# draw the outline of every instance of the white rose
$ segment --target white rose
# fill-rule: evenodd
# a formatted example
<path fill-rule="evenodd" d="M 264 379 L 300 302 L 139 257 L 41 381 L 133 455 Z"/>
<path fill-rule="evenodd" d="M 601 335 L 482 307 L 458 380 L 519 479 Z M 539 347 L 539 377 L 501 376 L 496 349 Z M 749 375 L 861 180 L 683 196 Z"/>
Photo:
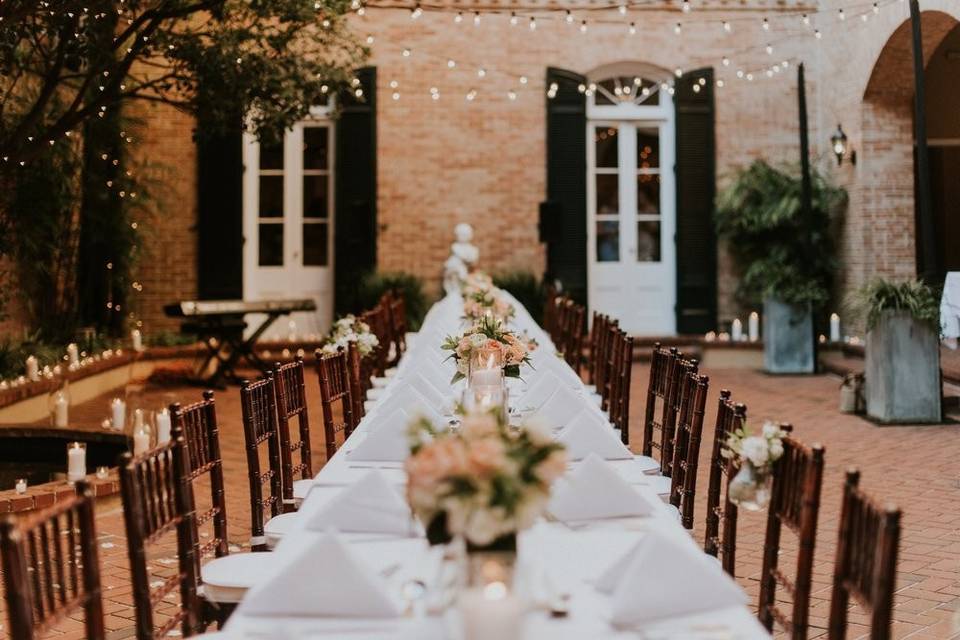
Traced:
<path fill-rule="evenodd" d="M 778 424 L 768 421 L 763 424 L 762 431 L 763 436 L 768 439 L 774 438 L 778 436 L 780 432 L 780 428 Z"/>
<path fill-rule="evenodd" d="M 784 452 L 784 448 L 781 439 L 774 439 L 769 444 L 770 458 L 773 462 L 781 458 Z"/>
<path fill-rule="evenodd" d="M 470 335 L 469 341 L 472 348 L 479 348 L 485 345 L 487 339 L 485 335 L 479 333 Z"/>
<path fill-rule="evenodd" d="M 748 460 L 756 467 L 763 467 L 769 462 L 769 449 L 766 439 L 756 436 L 749 436 L 743 440 L 741 450 L 742 456 Z"/>

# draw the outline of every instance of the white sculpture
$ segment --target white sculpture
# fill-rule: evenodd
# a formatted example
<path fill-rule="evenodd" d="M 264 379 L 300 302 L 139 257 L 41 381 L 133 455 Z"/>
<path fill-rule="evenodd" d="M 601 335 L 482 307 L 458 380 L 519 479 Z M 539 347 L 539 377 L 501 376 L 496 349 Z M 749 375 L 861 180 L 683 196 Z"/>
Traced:
<path fill-rule="evenodd" d="M 479 257 L 479 249 L 471 243 L 473 236 L 473 229 L 469 224 L 461 223 L 455 227 L 455 241 L 451 246 L 451 254 L 444 264 L 443 286 L 447 294 L 459 292 L 461 282 L 476 264 Z"/>

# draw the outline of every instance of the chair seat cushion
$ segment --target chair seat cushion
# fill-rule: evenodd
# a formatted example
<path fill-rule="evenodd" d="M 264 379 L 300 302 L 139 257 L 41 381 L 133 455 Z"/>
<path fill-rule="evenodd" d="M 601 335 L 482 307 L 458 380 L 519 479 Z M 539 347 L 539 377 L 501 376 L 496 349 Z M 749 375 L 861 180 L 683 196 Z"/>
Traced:
<path fill-rule="evenodd" d="M 277 559 L 265 551 L 264 553 L 239 553 L 210 560 L 201 567 L 202 593 L 203 597 L 210 602 L 219 603 L 236 603 L 241 601 L 247 590 L 263 579 L 269 568 L 275 565 Z"/>
<path fill-rule="evenodd" d="M 276 516 L 270 519 L 264 526 L 264 532 L 267 546 L 272 549 L 293 527 L 298 517 L 298 513 L 284 513 Z"/>

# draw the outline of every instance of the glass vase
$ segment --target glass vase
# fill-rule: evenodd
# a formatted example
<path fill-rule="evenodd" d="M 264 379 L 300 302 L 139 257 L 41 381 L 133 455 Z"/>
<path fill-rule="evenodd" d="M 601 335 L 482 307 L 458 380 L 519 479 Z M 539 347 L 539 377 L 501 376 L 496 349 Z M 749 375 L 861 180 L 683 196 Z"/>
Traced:
<path fill-rule="evenodd" d="M 468 541 L 466 545 L 464 580 L 457 598 L 457 611 L 462 627 L 462 640 L 484 640 L 492 638 L 499 640 L 520 640 L 523 634 L 523 619 L 527 611 L 527 605 L 524 599 L 517 594 L 514 585 L 514 575 L 516 563 L 516 534 L 508 534 L 497 539 L 488 545 L 474 545 Z"/>
<path fill-rule="evenodd" d="M 770 501 L 772 485 L 772 474 L 769 470 L 759 469 L 749 462 L 745 460 L 737 473 L 730 481 L 728 492 L 731 501 L 739 507 L 751 511 L 759 511 L 766 508 Z"/>

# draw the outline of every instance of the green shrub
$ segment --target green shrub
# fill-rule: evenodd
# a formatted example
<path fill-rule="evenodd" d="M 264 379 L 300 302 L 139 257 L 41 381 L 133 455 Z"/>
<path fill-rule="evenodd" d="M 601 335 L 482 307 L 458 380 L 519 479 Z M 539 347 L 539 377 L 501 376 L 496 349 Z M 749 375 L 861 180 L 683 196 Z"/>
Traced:
<path fill-rule="evenodd" d="M 742 272 L 738 294 L 745 302 L 756 303 L 767 297 L 773 297 L 790 304 L 810 304 L 817 307 L 826 303 L 829 298 L 837 265 L 835 254 L 836 223 L 847 196 L 845 190 L 831 185 L 820 172 L 811 171 L 812 210 L 807 215 L 803 210 L 801 193 L 802 183 L 799 171 L 786 167 L 774 167 L 761 159 L 737 173 L 731 183 L 717 195 L 716 214 L 717 233 L 727 241 L 730 251 Z"/>
<path fill-rule="evenodd" d="M 534 274 L 524 271 L 511 271 L 493 275 L 493 281 L 494 285 L 512 294 L 527 310 L 538 324 L 542 323 L 544 296 L 543 284 Z"/>
<path fill-rule="evenodd" d="M 876 278 L 862 287 L 851 295 L 848 305 L 851 311 L 860 317 L 866 319 L 868 329 L 874 328 L 885 311 L 905 310 L 917 321 L 940 330 L 940 315 L 939 292 L 931 286 L 919 281 L 892 282 L 881 278 Z"/>
<path fill-rule="evenodd" d="M 429 307 L 430 302 L 424 292 L 424 284 L 422 279 L 411 274 L 400 272 L 375 272 L 364 275 L 359 284 L 355 314 L 374 307 L 385 292 L 395 290 L 405 298 L 408 330 L 413 331 L 418 330 Z"/>

